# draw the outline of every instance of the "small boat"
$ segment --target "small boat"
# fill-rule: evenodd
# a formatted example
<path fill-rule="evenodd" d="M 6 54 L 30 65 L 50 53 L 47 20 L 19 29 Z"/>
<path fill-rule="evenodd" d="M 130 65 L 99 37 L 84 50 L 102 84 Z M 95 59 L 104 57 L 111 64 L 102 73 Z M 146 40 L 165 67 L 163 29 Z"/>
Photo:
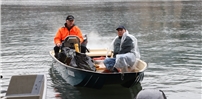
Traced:
<path fill-rule="evenodd" d="M 57 59 L 53 50 L 49 52 L 49 53 L 52 58 L 54 62 L 53 61 L 52 69 L 56 70 L 67 83 L 73 86 L 87 87 L 92 88 L 100 89 L 101 88 L 105 85 L 114 84 L 119 84 L 123 86 L 124 87 L 129 88 L 133 86 L 143 80 L 144 76 L 144 72 L 147 68 L 147 63 L 141 60 L 137 60 L 136 65 L 130 68 L 127 68 L 126 71 L 114 72 L 105 72 L 106 70 L 104 65 L 103 62 L 104 57 L 109 56 L 107 57 L 111 57 L 113 53 L 112 52 L 108 52 L 108 50 L 104 49 L 89 49 L 89 53 L 86 53 L 86 56 L 87 55 L 93 59 L 96 59 L 92 61 L 95 64 L 96 70 L 94 71 L 81 68 L 75 68 L 75 67 L 62 62 Z M 107 55 L 105 54 L 108 53 Z"/>
<path fill-rule="evenodd" d="M 46 89 L 47 85 L 46 83 L 47 81 L 46 76 L 42 74 L 43 75 L 16 75 L 12 76 L 8 87 L 8 90 L 7 90 L 5 98 L 8 99 L 46 99 Z"/>

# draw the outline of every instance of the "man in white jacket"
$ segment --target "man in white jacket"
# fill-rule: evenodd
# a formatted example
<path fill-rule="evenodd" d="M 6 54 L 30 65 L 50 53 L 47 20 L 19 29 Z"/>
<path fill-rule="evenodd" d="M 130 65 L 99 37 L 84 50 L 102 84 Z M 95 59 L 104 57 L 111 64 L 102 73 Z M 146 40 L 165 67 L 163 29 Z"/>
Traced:
<path fill-rule="evenodd" d="M 104 65 L 105 63 L 106 69 L 107 69 L 113 72 L 118 72 L 117 68 L 122 69 L 126 67 L 132 67 L 135 63 L 137 61 L 135 60 L 140 58 L 140 55 L 137 43 L 137 39 L 132 35 L 130 35 L 124 26 L 120 26 L 116 29 L 117 31 L 118 36 L 116 36 L 114 40 L 113 40 L 111 45 L 109 49 L 112 50 L 113 50 L 114 56 L 113 54 L 113 58 L 106 58 L 104 61 Z"/>

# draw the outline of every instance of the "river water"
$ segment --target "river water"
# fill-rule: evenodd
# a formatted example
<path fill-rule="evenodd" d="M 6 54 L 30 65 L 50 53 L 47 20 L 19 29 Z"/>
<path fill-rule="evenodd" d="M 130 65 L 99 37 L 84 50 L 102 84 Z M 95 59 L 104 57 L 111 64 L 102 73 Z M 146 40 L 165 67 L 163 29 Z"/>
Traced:
<path fill-rule="evenodd" d="M 164 91 L 168 99 L 202 99 L 202 76 L 202 25 L 202 1 L 151 1 L 115 2 L 114 0 L 98 2 L 100 0 L 96 0 L 93 2 L 85 2 L 81 0 L 77 1 L 71 0 L 71 3 L 63 0 L 44 2 L 47 0 L 29 0 L 28 2 L 22 1 L 16 2 L 12 2 L 12 0 L 2 1 L 1 10 L 1 55 L 0 74 L 4 76 L 0 81 L 1 96 L 4 96 L 9 84 L 10 79 L 12 75 L 37 74 L 46 74 L 47 78 L 47 99 L 60 99 L 54 96 L 60 92 L 62 99 L 133 99 L 139 90 L 144 89 L 159 89 Z M 89 39 L 88 48 L 106 48 L 116 34 L 116 27 L 121 24 L 125 26 L 132 35 L 136 36 L 141 54 L 141 59 L 148 63 L 148 68 L 145 72 L 144 80 L 140 84 L 129 89 L 118 86 L 107 86 L 100 90 L 93 89 L 72 87 L 62 80 L 53 72 L 51 72 L 52 60 L 48 52 L 53 49 L 53 38 L 59 27 L 63 26 L 65 19 L 68 14 L 74 15 L 76 20 L 76 24 L 80 27 L 83 33 L 88 35 Z"/>

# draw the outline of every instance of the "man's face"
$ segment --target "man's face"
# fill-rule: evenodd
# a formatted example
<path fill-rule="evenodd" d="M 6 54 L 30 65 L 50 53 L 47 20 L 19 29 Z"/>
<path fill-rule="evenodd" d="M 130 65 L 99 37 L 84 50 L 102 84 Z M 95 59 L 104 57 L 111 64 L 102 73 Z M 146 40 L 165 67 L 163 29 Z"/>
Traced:
<path fill-rule="evenodd" d="M 74 22 L 74 20 L 66 20 L 67 26 L 69 27 L 73 26 Z"/>
<path fill-rule="evenodd" d="M 125 29 L 121 29 L 121 28 L 117 30 L 118 36 L 122 36 L 125 32 Z"/>

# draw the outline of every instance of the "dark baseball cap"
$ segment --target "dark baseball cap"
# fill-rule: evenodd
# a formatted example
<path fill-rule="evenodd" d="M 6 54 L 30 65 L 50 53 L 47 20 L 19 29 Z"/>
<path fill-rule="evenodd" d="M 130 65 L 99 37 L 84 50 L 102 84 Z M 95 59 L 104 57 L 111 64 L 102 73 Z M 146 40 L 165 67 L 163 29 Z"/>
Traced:
<path fill-rule="evenodd" d="M 74 16 L 70 15 L 68 15 L 66 19 L 67 20 L 74 20 Z"/>
<path fill-rule="evenodd" d="M 125 29 L 126 30 L 124 26 L 119 26 L 119 28 L 118 26 L 116 30 L 121 29 Z"/>

